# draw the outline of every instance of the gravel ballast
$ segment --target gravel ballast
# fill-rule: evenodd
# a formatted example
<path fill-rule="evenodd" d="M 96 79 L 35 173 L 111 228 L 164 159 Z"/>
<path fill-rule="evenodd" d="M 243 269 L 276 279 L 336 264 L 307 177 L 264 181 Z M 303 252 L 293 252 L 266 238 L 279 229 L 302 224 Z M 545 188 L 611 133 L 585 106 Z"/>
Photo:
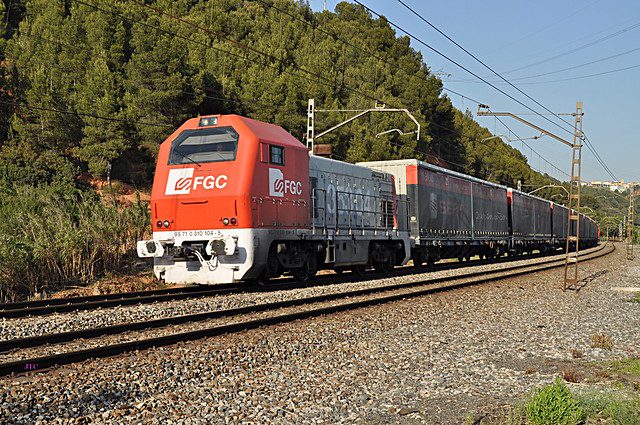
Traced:
<path fill-rule="evenodd" d="M 541 259 L 528 259 L 487 265 L 470 268 L 466 267 L 427 273 L 419 273 L 391 278 L 376 278 L 375 274 L 371 274 L 371 280 L 319 286 L 313 286 L 281 291 L 273 291 L 241 293 L 140 305 L 134 305 L 86 311 L 80 311 L 14 319 L 0 318 L 0 341 L 46 334 L 73 331 L 133 322 L 145 321 L 167 317 L 240 307 L 340 292 L 344 292 L 406 282 L 455 276 L 473 271 L 494 271 L 520 264 L 534 264 Z M 544 259 L 564 258 L 559 255 Z M 584 255 L 599 248 L 584 251 Z"/>
<path fill-rule="evenodd" d="M 614 287 L 640 287 L 640 260 L 628 263 L 621 248 L 616 253 L 581 265 L 581 277 L 596 276 L 578 293 L 560 291 L 562 269 L 513 279 L 276 326 L 69 366 L 45 373 L 0 379 L 0 423 L 75 422 L 119 423 L 217 423 L 237 422 L 268 423 L 331 423 L 338 422 L 411 423 L 458 423 L 484 406 L 506 404 L 535 386 L 550 382 L 562 371 L 548 367 L 552 362 L 571 362 L 576 349 L 582 353 L 582 361 L 594 361 L 640 355 L 640 303 L 630 303 L 633 293 L 610 290 Z M 613 349 L 592 348 L 592 336 L 605 333 L 613 342 Z"/>

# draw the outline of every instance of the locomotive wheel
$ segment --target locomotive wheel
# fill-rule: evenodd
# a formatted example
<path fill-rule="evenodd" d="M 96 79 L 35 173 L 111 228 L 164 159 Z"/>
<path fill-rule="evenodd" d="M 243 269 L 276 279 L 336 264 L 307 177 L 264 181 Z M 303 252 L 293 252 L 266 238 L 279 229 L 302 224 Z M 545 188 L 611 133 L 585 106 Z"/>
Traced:
<path fill-rule="evenodd" d="M 260 286 L 265 286 L 269 285 L 269 283 L 270 279 L 266 270 L 264 270 L 264 271 L 260 273 L 258 277 L 255 280 L 256 284 Z"/>
<path fill-rule="evenodd" d="M 374 269 L 378 272 L 384 273 L 388 273 L 391 269 L 392 267 L 390 262 L 388 261 L 384 261 L 386 262 L 378 262 L 374 264 Z"/>
<path fill-rule="evenodd" d="M 354 266 L 352 269 L 352 271 L 355 275 L 360 276 L 364 276 L 366 273 L 366 266 L 362 265 L 358 265 L 360 266 Z"/>
<path fill-rule="evenodd" d="M 296 281 L 303 283 L 308 281 L 315 276 L 317 270 L 311 269 L 306 263 L 303 267 L 293 270 L 292 273 L 293 276 Z"/>

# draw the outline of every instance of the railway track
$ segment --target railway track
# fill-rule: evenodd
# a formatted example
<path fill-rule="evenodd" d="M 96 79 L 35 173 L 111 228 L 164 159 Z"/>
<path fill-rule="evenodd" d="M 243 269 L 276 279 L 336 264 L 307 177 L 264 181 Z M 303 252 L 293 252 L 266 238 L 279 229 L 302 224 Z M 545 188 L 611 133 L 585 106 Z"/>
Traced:
<path fill-rule="evenodd" d="M 224 310 L 206 312 L 133 323 L 11 340 L 0 343 L 0 351 L 41 347 L 47 344 L 58 344 L 79 339 L 93 339 L 111 335 L 221 318 L 239 317 L 272 311 L 276 314 L 267 317 L 251 318 L 232 323 L 149 338 L 139 339 L 49 355 L 23 359 L 0 364 L 0 376 L 43 370 L 58 365 L 70 364 L 93 358 L 109 357 L 132 351 L 164 346 L 183 341 L 188 341 L 246 330 L 344 311 L 471 286 L 547 270 L 563 266 L 565 259 L 550 259 L 534 264 L 515 265 L 492 271 L 478 271 L 451 277 L 443 277 L 371 288 L 261 304 Z M 587 261 L 607 255 L 615 250 L 615 246 L 609 249 L 605 246 L 582 256 L 581 261 Z M 314 305 L 319 305 L 315 308 L 277 314 L 281 310 Z M 329 305 L 324 304 L 352 298 L 364 298 L 359 300 Z"/>
<path fill-rule="evenodd" d="M 174 288 L 152 291 L 146 291 L 72 298 L 51 299 L 0 305 L 0 318 L 17 318 L 31 316 L 35 316 L 83 310 L 91 310 L 121 306 L 143 304 L 227 294 L 243 290 L 242 286 L 235 284 L 229 284 L 215 287 L 195 287 Z"/>
<path fill-rule="evenodd" d="M 317 286 L 328 285 L 338 282 L 355 282 L 369 279 L 372 275 L 359 275 L 354 273 L 347 276 L 340 276 L 330 275 L 319 277 L 310 282 L 300 283 L 291 278 L 283 278 L 275 281 L 267 286 L 252 286 L 245 284 L 226 284 L 213 287 L 194 286 L 156 290 L 66 298 L 39 300 L 0 304 L 0 318 L 16 318 L 51 314 L 93 310 L 123 306 L 145 304 L 230 294 L 236 292 L 279 290 L 299 288 L 305 286 Z M 462 262 L 436 264 L 432 270 L 437 271 L 514 261 L 518 261 L 542 257 L 549 255 L 537 253 L 516 257 L 503 257 L 492 260 L 474 260 Z M 406 266 L 389 272 L 389 277 L 403 276 L 418 273 L 423 273 L 425 269 Z"/>

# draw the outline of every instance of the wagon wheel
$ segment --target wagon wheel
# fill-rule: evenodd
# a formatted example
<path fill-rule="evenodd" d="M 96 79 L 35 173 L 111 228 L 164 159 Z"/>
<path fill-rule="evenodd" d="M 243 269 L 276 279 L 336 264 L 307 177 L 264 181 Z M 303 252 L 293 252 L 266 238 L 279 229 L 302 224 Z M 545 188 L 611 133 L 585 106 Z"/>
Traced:
<path fill-rule="evenodd" d="M 428 257 L 427 260 L 427 267 L 429 270 L 433 270 L 435 265 L 436 259 L 433 257 Z"/>
<path fill-rule="evenodd" d="M 308 262 L 306 262 L 302 267 L 292 270 L 292 274 L 295 280 L 301 283 L 307 282 L 314 277 L 317 271 L 312 266 L 311 268 Z"/>

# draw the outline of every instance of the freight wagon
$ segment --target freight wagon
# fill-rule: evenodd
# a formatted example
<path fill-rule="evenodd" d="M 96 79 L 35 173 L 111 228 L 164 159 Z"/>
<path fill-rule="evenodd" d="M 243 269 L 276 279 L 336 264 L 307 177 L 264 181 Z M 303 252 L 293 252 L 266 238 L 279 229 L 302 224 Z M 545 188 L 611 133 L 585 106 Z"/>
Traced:
<path fill-rule="evenodd" d="M 467 259 L 475 255 L 490 258 L 505 254 L 516 255 L 535 251 L 548 252 L 563 246 L 566 242 L 568 210 L 547 200 L 496 184 L 488 182 L 414 159 L 387 161 L 363 162 L 358 164 L 393 174 L 398 195 L 407 204 L 408 226 L 412 241 L 412 255 L 415 264 L 432 264 L 440 259 L 449 258 Z M 583 248 L 597 243 L 597 225 L 582 214 L 580 231 Z"/>

